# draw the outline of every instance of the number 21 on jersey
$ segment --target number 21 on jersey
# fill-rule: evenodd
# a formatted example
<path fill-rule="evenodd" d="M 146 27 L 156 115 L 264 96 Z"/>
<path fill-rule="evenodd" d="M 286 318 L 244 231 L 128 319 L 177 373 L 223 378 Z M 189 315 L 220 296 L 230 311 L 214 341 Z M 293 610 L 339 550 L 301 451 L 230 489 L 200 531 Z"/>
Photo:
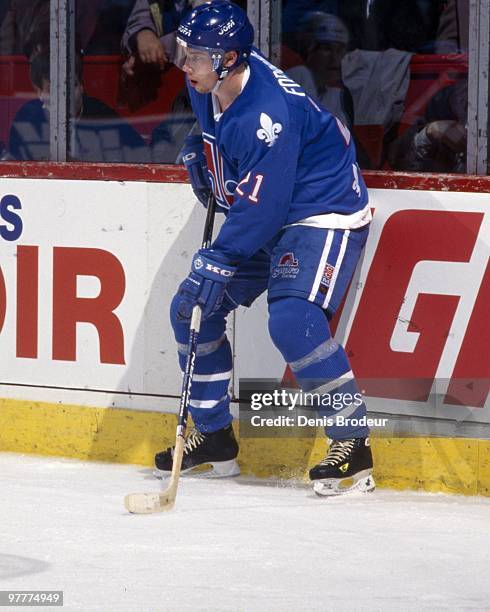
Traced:
<path fill-rule="evenodd" d="M 262 183 L 264 176 L 261 174 L 254 175 L 251 180 L 251 172 L 248 172 L 244 179 L 239 182 L 236 188 L 236 192 L 239 196 L 244 197 L 245 193 L 242 188 L 246 188 L 244 187 L 247 186 L 247 191 L 249 191 L 248 187 L 251 187 L 250 192 L 247 198 L 254 204 L 258 204 L 259 200 L 259 194 Z"/>

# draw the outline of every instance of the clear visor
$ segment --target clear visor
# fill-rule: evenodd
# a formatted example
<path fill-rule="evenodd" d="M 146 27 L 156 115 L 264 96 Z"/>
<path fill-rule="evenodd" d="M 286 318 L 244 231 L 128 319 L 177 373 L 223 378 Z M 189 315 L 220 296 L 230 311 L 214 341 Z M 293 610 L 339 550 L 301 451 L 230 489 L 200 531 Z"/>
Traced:
<path fill-rule="evenodd" d="M 177 37 L 177 48 L 176 57 L 174 61 L 175 65 L 182 70 L 186 67 L 186 71 L 197 76 L 204 76 L 213 72 L 219 69 L 222 63 L 224 52 L 223 50 L 207 48 L 208 47 L 193 47 Z"/>

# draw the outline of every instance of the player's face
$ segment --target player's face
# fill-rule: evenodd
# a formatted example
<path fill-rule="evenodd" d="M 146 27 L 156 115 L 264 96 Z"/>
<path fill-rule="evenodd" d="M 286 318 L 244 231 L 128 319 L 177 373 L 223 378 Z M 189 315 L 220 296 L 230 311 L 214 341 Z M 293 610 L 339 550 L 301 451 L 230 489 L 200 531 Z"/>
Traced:
<path fill-rule="evenodd" d="M 193 49 L 185 49 L 185 62 L 182 69 L 188 74 L 189 84 L 193 87 L 200 93 L 209 93 L 214 87 L 218 79 L 216 72 L 213 69 L 211 57 L 207 52 L 198 51 Z"/>

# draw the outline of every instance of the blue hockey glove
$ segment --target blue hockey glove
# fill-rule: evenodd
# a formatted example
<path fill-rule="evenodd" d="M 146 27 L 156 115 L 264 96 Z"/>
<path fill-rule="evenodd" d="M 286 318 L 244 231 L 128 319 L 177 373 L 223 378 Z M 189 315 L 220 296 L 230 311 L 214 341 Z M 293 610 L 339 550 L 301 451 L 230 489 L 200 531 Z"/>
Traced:
<path fill-rule="evenodd" d="M 193 190 L 196 197 L 204 207 L 207 207 L 208 200 L 211 193 L 211 186 L 208 173 L 208 169 L 204 149 L 204 143 L 201 135 L 192 135 L 186 137 L 182 151 L 183 161 L 188 172 Z"/>
<path fill-rule="evenodd" d="M 198 304 L 202 307 L 202 320 L 210 316 L 219 309 L 222 303 L 226 286 L 235 273 L 236 269 L 226 258 L 211 249 L 201 249 L 193 256 L 192 269 L 188 276 L 181 284 L 179 288 L 180 302 L 177 313 L 177 317 L 182 320 L 190 319 L 193 307 Z"/>

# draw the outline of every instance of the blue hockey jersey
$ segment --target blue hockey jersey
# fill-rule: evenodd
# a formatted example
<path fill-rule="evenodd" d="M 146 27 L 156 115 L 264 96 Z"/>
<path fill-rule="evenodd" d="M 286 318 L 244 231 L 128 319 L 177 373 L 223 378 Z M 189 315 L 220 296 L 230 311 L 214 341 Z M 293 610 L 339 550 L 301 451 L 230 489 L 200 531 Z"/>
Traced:
<path fill-rule="evenodd" d="M 220 113 L 212 94 L 201 94 L 189 87 L 192 106 L 202 130 L 212 185 L 218 204 L 228 216 L 212 246 L 235 263 L 245 260 L 267 244 L 286 226 L 296 224 L 348 229 L 364 226 L 371 219 L 366 188 L 355 157 L 355 148 L 349 131 L 339 120 L 309 98 L 302 88 L 254 50 L 249 59 L 242 92 L 224 112 Z"/>

